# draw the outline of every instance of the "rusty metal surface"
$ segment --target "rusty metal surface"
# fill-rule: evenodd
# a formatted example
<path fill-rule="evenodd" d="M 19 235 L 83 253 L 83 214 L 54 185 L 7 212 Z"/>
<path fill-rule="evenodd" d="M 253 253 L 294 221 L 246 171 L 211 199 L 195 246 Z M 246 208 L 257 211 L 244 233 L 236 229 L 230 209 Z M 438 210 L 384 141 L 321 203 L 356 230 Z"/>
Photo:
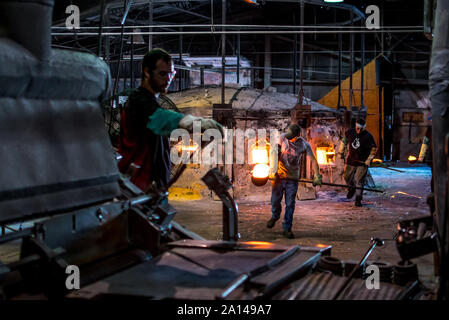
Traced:
<path fill-rule="evenodd" d="M 293 256 L 277 265 L 272 267 L 270 270 L 255 277 L 251 281 L 250 283 L 263 288 L 263 292 L 265 295 L 269 295 L 279 288 L 296 278 L 304 275 L 311 271 L 315 264 L 319 261 L 321 254 L 316 252 L 305 252 L 298 250 Z"/>
<path fill-rule="evenodd" d="M 250 251 L 251 244 L 234 244 L 235 250 L 229 247 L 212 246 L 220 242 L 187 240 L 175 242 L 171 250 L 149 261 L 92 284 L 70 295 L 70 298 L 96 299 L 111 296 L 143 297 L 151 299 L 214 299 L 222 295 L 229 286 L 246 274 L 244 281 L 238 281 L 237 287 L 243 287 L 245 280 L 253 288 L 258 288 L 266 294 L 273 292 L 293 279 L 308 273 L 321 255 L 321 250 L 302 251 L 297 245 L 288 247 L 273 245 L 277 250 L 266 251 L 255 249 Z M 254 291 L 248 295 L 254 298 L 259 293 Z M 239 288 L 237 295 L 232 295 L 243 297 L 241 289 Z M 245 250 L 237 249 L 241 245 Z M 253 278 L 247 276 L 256 273 Z"/>
<path fill-rule="evenodd" d="M 175 298 L 180 299 L 213 299 L 221 294 L 225 288 L 242 274 L 261 267 L 279 255 L 277 251 L 219 250 L 205 250 L 201 248 L 176 247 L 152 260 L 136 266 L 79 290 L 75 298 L 94 297 L 100 297 L 104 295 L 121 295 L 147 297 L 153 299 Z"/>
<path fill-rule="evenodd" d="M 276 244 L 270 242 L 262 241 L 251 241 L 241 242 L 225 241 L 203 240 L 200 241 L 196 240 L 188 240 L 184 239 L 179 241 L 173 242 L 168 244 L 169 247 L 183 247 L 198 248 L 222 250 L 250 250 L 282 252 L 290 248 L 291 246 L 282 245 Z"/>
<path fill-rule="evenodd" d="M 292 283 L 284 290 L 276 295 L 274 299 L 285 300 L 331 300 L 347 278 L 338 276 L 328 272 L 315 272 L 304 277 Z M 339 300 L 396 300 L 406 288 L 392 284 L 381 282 L 378 290 L 367 290 L 365 281 L 360 279 L 352 279 L 348 286 L 340 296 Z"/>

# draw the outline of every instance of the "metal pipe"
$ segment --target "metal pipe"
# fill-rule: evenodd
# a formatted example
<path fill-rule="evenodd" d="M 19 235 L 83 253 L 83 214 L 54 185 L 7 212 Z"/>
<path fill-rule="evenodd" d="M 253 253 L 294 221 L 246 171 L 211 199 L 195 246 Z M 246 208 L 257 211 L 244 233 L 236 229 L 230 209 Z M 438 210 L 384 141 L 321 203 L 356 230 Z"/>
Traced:
<path fill-rule="evenodd" d="M 133 25 L 125 26 L 125 29 L 140 29 L 149 28 L 147 29 L 156 28 L 166 29 L 173 28 L 194 28 L 194 27 L 210 29 L 212 27 L 218 27 L 220 28 L 224 26 L 228 28 L 238 28 L 245 29 L 258 28 L 281 29 L 285 28 L 302 30 L 305 29 L 327 29 L 334 32 L 336 29 L 360 31 L 364 31 L 368 32 L 365 27 L 355 26 L 347 26 L 325 25 L 326 24 L 318 25 L 311 25 L 299 26 L 295 24 L 291 25 L 268 25 L 232 24 L 228 24 L 224 25 L 220 24 L 161 24 L 159 25 Z M 383 29 L 387 32 L 393 31 L 396 29 L 414 31 L 421 31 L 422 33 L 423 26 L 416 25 L 418 26 L 388 26 L 382 27 L 370 33 L 376 33 Z M 95 30 L 99 27 L 81 26 L 78 30 Z M 104 26 L 103 29 L 121 29 L 121 26 Z M 57 29 L 65 30 L 68 28 L 64 27 L 51 26 L 51 29 L 59 30 Z M 355 18 L 352 22 L 356 22 Z"/>
<path fill-rule="evenodd" d="M 146 31 L 136 32 L 125 32 L 124 35 L 129 35 L 133 34 L 138 35 L 177 35 L 181 34 L 186 35 L 204 35 L 243 34 L 247 35 L 254 34 L 263 34 L 267 35 L 274 34 L 279 34 L 283 35 L 288 34 L 339 34 L 337 33 L 346 34 L 358 34 L 363 33 L 367 34 L 382 33 L 422 33 L 422 30 L 416 29 L 402 29 L 388 30 L 390 29 L 371 31 L 373 30 L 334 30 L 274 30 L 247 30 L 243 31 L 239 30 L 222 31 L 218 30 L 210 31 L 212 30 L 204 31 L 182 31 L 150 32 Z M 51 36 L 72 36 L 73 34 L 65 32 L 53 32 Z M 98 36 L 98 32 L 78 32 L 78 35 L 89 36 Z M 119 36 L 121 32 L 104 32 L 102 36 Z"/>
<path fill-rule="evenodd" d="M 130 74 L 131 88 L 134 88 L 134 53 L 134 36 L 131 36 L 131 52 L 130 69 Z"/>
<path fill-rule="evenodd" d="M 149 0 L 149 26 L 153 27 L 153 0 Z M 149 34 L 149 50 L 152 50 L 153 43 L 153 39 L 151 34 Z"/>
<path fill-rule="evenodd" d="M 381 164 L 374 166 L 369 166 L 372 167 L 377 168 L 381 168 L 390 170 L 402 173 L 403 173 L 405 172 L 397 169 L 395 169 L 391 168 L 382 164 Z M 364 164 L 364 162 L 362 161 L 355 161 L 362 164 Z"/>
<path fill-rule="evenodd" d="M 376 238 L 371 238 L 371 242 L 372 244 L 358 264 L 353 268 L 350 274 L 346 280 L 340 288 L 335 295 L 332 300 L 336 300 L 344 290 L 352 279 L 354 275 L 360 266 L 364 264 L 369 256 L 372 252 L 376 246 L 382 246 L 384 245 L 384 241 L 380 239 Z"/>
<path fill-rule="evenodd" d="M 240 48 L 241 50 L 240 46 L 241 42 L 240 41 L 240 34 L 238 34 L 237 37 L 237 82 L 239 85 L 240 81 Z"/>
<path fill-rule="evenodd" d="M 368 191 L 376 192 L 380 193 L 384 193 L 384 191 L 375 189 L 361 187 L 351 186 L 340 184 L 328 183 L 322 182 L 322 185 L 334 186 L 336 187 L 351 188 L 363 190 Z M 297 181 L 304 183 L 313 183 L 313 180 L 304 179 L 300 179 Z"/>
<path fill-rule="evenodd" d="M 365 57 L 365 34 L 362 33 L 361 36 L 361 84 L 360 82 L 361 88 L 361 108 L 365 107 L 364 106 L 364 75 Z"/>
<path fill-rule="evenodd" d="M 225 48 L 225 35 L 224 33 L 221 35 L 222 57 L 222 78 L 221 99 L 221 103 L 224 104 L 225 102 L 225 57 L 226 53 Z M 226 16 L 226 0 L 222 0 L 222 31 L 224 32 L 225 30 Z"/>
<path fill-rule="evenodd" d="M 298 98 L 298 102 L 301 106 L 303 103 L 304 92 L 303 89 L 303 63 L 304 43 L 304 36 L 301 32 L 300 37 L 300 59 L 299 74 L 300 84 Z M 300 25 L 304 27 L 304 2 L 305 1 L 301 0 L 300 5 Z"/>
<path fill-rule="evenodd" d="M 271 86 L 271 74 L 272 70 L 271 61 L 271 53 L 270 55 L 271 47 L 271 39 L 269 35 L 265 35 L 265 42 L 264 63 L 264 88 L 267 88 Z"/>
<path fill-rule="evenodd" d="M 249 279 L 249 275 L 246 273 L 245 273 L 241 275 L 223 290 L 223 291 L 219 296 L 218 298 L 221 299 L 225 299 L 233 292 L 244 283 Z"/>
<path fill-rule="evenodd" d="M 116 76 L 113 89 L 112 95 L 115 96 L 117 88 L 120 75 L 120 67 L 122 58 L 123 50 L 124 25 L 130 8 L 133 2 L 133 0 L 124 0 L 124 13 L 121 21 L 121 25 L 120 44 L 119 59 L 117 63 L 117 67 Z M 117 105 L 118 103 L 118 96 L 117 98 Z M 133 32 L 131 35 L 134 34 Z"/>
<path fill-rule="evenodd" d="M 349 110 L 352 110 L 353 96 L 353 77 L 354 63 L 353 65 L 354 57 L 354 38 L 352 33 L 350 36 L 350 66 L 349 93 Z M 353 26 L 353 13 L 351 10 L 350 14 L 351 26 Z"/>
<path fill-rule="evenodd" d="M 183 63 L 182 55 L 183 53 L 183 38 L 182 34 L 180 35 L 179 36 L 179 64 L 182 65 Z M 178 89 L 179 91 L 183 89 L 182 87 L 183 81 L 184 70 L 180 70 L 180 74 L 178 78 L 178 82 L 179 84 Z M 181 28 L 180 30 L 182 31 L 183 29 Z"/>
<path fill-rule="evenodd" d="M 35 228 L 33 227 L 31 228 L 23 229 L 23 230 L 6 234 L 6 235 L 0 237 L 0 244 L 19 239 L 29 236 L 35 233 Z"/>
<path fill-rule="evenodd" d="M 342 34 L 339 34 L 338 36 L 339 48 L 338 59 L 339 57 L 338 68 L 338 108 L 340 108 L 341 104 L 341 90 L 342 72 Z"/>
<path fill-rule="evenodd" d="M 294 35 L 294 40 L 293 44 L 294 48 L 293 53 L 293 59 L 294 63 L 293 68 L 293 94 L 296 95 L 296 90 L 297 74 L 296 76 L 297 68 L 297 61 L 298 57 L 297 52 L 297 34 Z"/>
<path fill-rule="evenodd" d="M 383 141 L 382 137 L 383 123 L 383 116 L 382 118 L 383 110 L 383 88 L 381 84 L 379 86 L 379 98 L 378 96 L 379 103 L 378 110 L 379 114 L 378 125 L 379 134 L 378 132 L 379 146 L 379 156 L 382 157 L 383 155 Z"/>
<path fill-rule="evenodd" d="M 105 9 L 105 0 L 101 0 L 100 11 L 100 19 L 98 35 L 98 45 L 97 56 L 101 57 L 102 49 L 102 40 L 103 24 Z"/>
<path fill-rule="evenodd" d="M 110 36 L 106 36 L 105 39 L 105 57 L 104 57 L 107 64 L 110 65 Z M 105 22 L 107 26 L 110 22 L 109 17 L 109 9 L 106 5 L 105 14 L 106 12 Z M 102 32 L 102 36 L 104 36 L 104 32 Z M 104 30 L 104 27 L 103 28 Z"/>

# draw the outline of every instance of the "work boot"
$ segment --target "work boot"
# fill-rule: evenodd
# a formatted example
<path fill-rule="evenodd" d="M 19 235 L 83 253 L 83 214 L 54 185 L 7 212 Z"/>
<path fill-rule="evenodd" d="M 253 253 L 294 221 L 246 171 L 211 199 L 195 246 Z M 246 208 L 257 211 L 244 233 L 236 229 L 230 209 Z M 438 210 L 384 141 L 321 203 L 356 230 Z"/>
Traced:
<path fill-rule="evenodd" d="M 347 199 L 351 199 L 354 195 L 356 190 L 355 188 L 349 188 L 349 190 L 347 194 Z"/>
<path fill-rule="evenodd" d="M 273 228 L 277 220 L 276 219 L 270 218 L 267 223 L 267 225 L 266 223 L 267 228 Z"/>
<path fill-rule="evenodd" d="M 357 207 L 361 207 L 362 206 L 361 199 L 362 201 L 362 197 L 360 196 L 356 196 L 355 202 L 355 206 Z"/>
<path fill-rule="evenodd" d="M 293 239 L 294 238 L 294 234 L 290 231 L 292 230 L 284 230 L 283 232 L 283 236 L 289 239 Z"/>

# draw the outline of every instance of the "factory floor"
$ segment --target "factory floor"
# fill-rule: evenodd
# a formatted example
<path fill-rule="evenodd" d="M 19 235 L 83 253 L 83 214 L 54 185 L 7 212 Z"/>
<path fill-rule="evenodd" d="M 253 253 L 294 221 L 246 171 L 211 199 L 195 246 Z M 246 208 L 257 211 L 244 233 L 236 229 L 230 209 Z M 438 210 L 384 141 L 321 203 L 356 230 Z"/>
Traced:
<path fill-rule="evenodd" d="M 403 173 L 379 168 L 371 168 L 370 172 L 378 189 L 385 190 L 385 193 L 366 192 L 363 201 L 363 207 L 354 207 L 354 199 L 346 200 L 346 189 L 317 188 L 317 200 L 296 201 L 293 225 L 294 239 L 287 239 L 282 236 L 282 219 L 271 229 L 266 229 L 266 222 L 271 217 L 270 194 L 254 194 L 243 199 L 237 199 L 238 210 L 240 241 L 267 241 L 280 244 L 312 246 L 320 244 L 332 246 L 332 255 L 342 260 L 354 260 L 358 262 L 368 249 L 371 236 L 385 240 L 385 246 L 375 248 L 368 260 L 387 262 L 395 264 L 401 260 L 396 248 L 395 237 L 398 220 L 430 215 L 425 199 L 430 190 L 431 169 L 425 166 L 413 167 L 396 167 Z M 222 240 L 222 203 L 217 200 L 204 198 L 199 200 L 179 201 L 169 201 L 177 210 L 175 221 L 208 240 Z M 420 279 L 428 289 L 435 287 L 434 264 L 433 253 L 412 260 L 418 265 Z M 20 242 L 16 241 L 0 246 L 0 261 L 8 263 L 18 259 Z M 21 226 L 27 228 L 28 223 Z"/>
<path fill-rule="evenodd" d="M 266 228 L 266 222 L 271 217 L 270 194 L 253 195 L 244 199 L 237 199 L 238 208 L 239 230 L 241 241 L 267 241 L 280 244 L 307 246 L 323 244 L 332 246 L 332 255 L 342 260 L 360 260 L 367 250 L 371 236 L 385 240 L 385 246 L 375 248 L 368 260 L 387 262 L 395 264 L 401 260 L 396 248 L 394 237 L 397 231 L 398 220 L 426 216 L 430 213 L 425 199 L 430 190 L 431 170 L 426 166 L 408 166 L 404 163 L 404 167 L 394 166 L 399 172 L 378 168 L 371 168 L 370 172 L 378 189 L 384 189 L 385 193 L 366 192 L 363 199 L 363 207 L 354 207 L 354 198 L 350 200 L 346 199 L 346 190 L 317 189 L 317 200 L 296 201 L 292 231 L 295 236 L 294 240 L 282 237 L 282 216 L 273 229 Z M 194 201 L 169 201 L 177 210 L 175 221 L 208 240 L 218 240 L 222 238 L 222 202 L 208 198 Z M 420 279 L 429 287 L 433 287 L 435 283 L 433 253 L 412 260 L 418 265 Z"/>

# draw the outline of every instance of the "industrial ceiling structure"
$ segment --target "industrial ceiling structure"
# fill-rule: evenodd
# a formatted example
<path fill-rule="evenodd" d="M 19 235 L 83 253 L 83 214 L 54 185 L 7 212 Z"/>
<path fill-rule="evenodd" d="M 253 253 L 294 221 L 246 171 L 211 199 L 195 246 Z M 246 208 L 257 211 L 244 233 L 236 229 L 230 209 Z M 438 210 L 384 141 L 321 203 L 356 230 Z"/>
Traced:
<path fill-rule="evenodd" d="M 317 0 L 302 1 L 288 0 L 246 1 L 242 0 L 222 1 L 215 0 L 183 1 L 169 1 L 165 0 L 137 1 L 58 1 L 55 5 L 54 21 L 52 32 L 54 46 L 80 48 L 101 55 L 107 61 L 113 64 L 119 58 L 121 46 L 125 56 L 129 56 L 132 46 L 130 36 L 134 33 L 133 50 L 135 55 L 142 55 L 151 47 L 162 47 L 174 55 L 187 54 L 194 56 L 221 56 L 221 32 L 226 31 L 225 54 L 231 56 L 241 55 L 250 60 L 254 68 L 263 69 L 266 54 L 270 54 L 273 81 L 283 82 L 299 73 L 299 56 L 301 49 L 300 36 L 304 36 L 303 52 L 304 56 L 304 79 L 307 83 L 336 84 L 339 80 L 337 67 L 340 51 L 342 56 L 342 78 L 351 75 L 350 61 L 353 61 L 352 71 L 359 69 L 362 63 L 366 63 L 380 54 L 390 63 L 395 65 L 396 73 L 390 78 L 399 83 L 406 77 L 413 83 L 423 83 L 426 79 L 425 68 L 428 63 L 431 42 L 423 33 L 424 10 L 422 1 L 346 1 L 342 3 L 334 3 Z M 68 15 L 65 11 L 66 7 L 73 3 L 81 9 L 80 30 L 66 30 L 65 21 Z M 365 27 L 366 9 L 370 5 L 377 5 L 380 11 L 381 30 L 369 30 Z M 303 27 L 301 29 L 301 2 L 304 6 Z M 122 36 L 120 26 L 124 27 Z M 100 42 L 99 33 L 103 34 Z"/>

